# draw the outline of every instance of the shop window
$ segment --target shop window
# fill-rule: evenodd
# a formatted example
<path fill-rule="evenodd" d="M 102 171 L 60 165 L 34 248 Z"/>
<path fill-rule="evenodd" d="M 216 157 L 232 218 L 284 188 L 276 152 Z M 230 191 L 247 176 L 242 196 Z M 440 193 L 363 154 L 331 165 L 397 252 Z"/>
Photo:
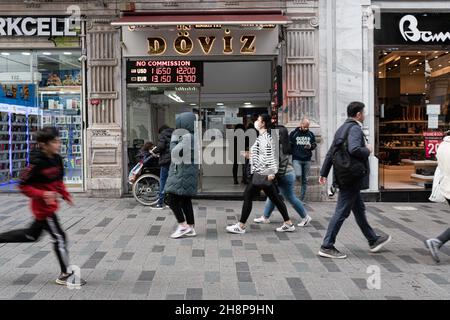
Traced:
<path fill-rule="evenodd" d="M 9 51 L 0 52 L 0 160 L 0 183 L 9 187 L 18 181 L 20 171 L 28 164 L 30 151 L 36 147 L 35 133 L 40 127 L 53 125 L 59 129 L 62 142 L 61 153 L 64 159 L 65 175 L 65 181 L 69 188 L 83 188 L 82 110 L 81 106 L 82 84 L 81 64 L 78 59 L 82 53 L 77 50 L 60 50 L 39 51 L 23 51 L 19 52 Z"/>
<path fill-rule="evenodd" d="M 450 90 L 450 54 L 446 51 L 380 51 L 378 62 L 378 107 L 379 121 L 378 140 L 379 150 L 378 155 L 381 165 L 381 186 L 388 189 L 397 188 L 419 188 L 428 187 L 431 183 L 436 165 L 435 157 L 437 145 L 436 141 L 449 126 Z M 435 110 L 436 115 L 430 115 L 430 108 Z M 431 144 L 428 136 L 433 136 Z"/>

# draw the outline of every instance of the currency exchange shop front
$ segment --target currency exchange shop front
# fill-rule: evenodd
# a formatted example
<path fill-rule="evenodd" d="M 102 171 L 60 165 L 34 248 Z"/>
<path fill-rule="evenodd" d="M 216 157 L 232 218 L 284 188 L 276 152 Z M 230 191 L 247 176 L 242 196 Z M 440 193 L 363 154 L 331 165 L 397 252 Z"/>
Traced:
<path fill-rule="evenodd" d="M 241 194 L 245 186 L 243 158 L 238 157 L 238 166 L 233 156 L 235 149 L 227 138 L 227 129 L 244 128 L 251 128 L 258 114 L 270 113 L 275 123 L 282 100 L 281 69 L 278 62 L 278 54 L 279 24 L 287 23 L 285 17 L 280 15 L 273 15 L 269 24 L 259 19 L 250 25 L 246 15 L 241 15 L 234 21 L 228 17 L 227 24 L 211 24 L 199 23 L 207 16 L 177 16 L 178 21 L 198 23 L 182 23 L 157 27 L 151 23 L 163 23 L 162 19 L 154 16 L 123 18 L 115 24 L 122 24 L 123 52 L 125 79 L 123 86 L 126 93 L 124 104 L 124 117 L 126 121 L 126 169 L 129 171 L 137 161 L 136 155 L 146 142 L 157 142 L 159 128 L 164 125 L 174 128 L 176 116 L 183 112 L 190 111 L 198 115 L 198 147 L 200 163 L 199 192 L 207 194 Z M 165 20 L 170 21 L 175 18 L 165 16 Z M 219 19 L 209 15 L 210 21 Z"/>

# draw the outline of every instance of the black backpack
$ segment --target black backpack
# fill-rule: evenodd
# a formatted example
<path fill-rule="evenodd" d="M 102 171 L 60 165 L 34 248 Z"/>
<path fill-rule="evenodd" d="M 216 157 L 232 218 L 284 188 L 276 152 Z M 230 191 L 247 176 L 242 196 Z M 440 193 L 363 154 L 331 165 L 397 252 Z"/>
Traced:
<path fill-rule="evenodd" d="M 344 141 L 338 145 L 335 145 L 333 155 L 333 168 L 334 172 L 335 182 L 339 187 L 350 186 L 356 183 L 368 173 L 368 170 L 366 166 L 365 162 L 359 160 L 354 157 L 352 157 L 348 151 L 348 138 L 349 132 L 353 125 L 350 125 L 347 129 L 344 136 Z"/>

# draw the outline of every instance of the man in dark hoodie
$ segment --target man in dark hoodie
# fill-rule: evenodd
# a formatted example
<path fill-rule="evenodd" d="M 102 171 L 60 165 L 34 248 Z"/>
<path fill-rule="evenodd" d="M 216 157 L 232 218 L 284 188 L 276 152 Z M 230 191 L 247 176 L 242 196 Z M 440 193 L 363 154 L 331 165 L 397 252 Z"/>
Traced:
<path fill-rule="evenodd" d="M 67 248 L 67 239 L 65 233 L 61 227 L 58 219 L 55 213 L 59 208 L 57 197 L 61 196 L 68 204 L 73 205 L 72 197 L 67 191 L 63 182 L 64 170 L 63 165 L 63 161 L 59 153 L 61 142 L 59 138 L 57 129 L 53 127 L 47 127 L 36 133 L 36 140 L 40 148 L 32 151 L 30 155 L 30 163 L 21 174 L 19 188 L 22 192 L 31 199 L 31 209 L 34 216 L 34 220 L 28 228 L 22 229 L 14 230 L 0 234 L 0 243 L 21 243 L 38 241 L 41 235 L 44 230 L 48 232 L 52 238 L 54 246 L 54 250 L 61 268 L 61 274 L 56 280 L 56 284 L 65 285 L 71 284 L 78 285 L 82 285 L 86 283 L 84 280 L 77 278 L 73 272 L 69 273 L 69 258 Z"/>
<path fill-rule="evenodd" d="M 311 166 L 312 152 L 317 146 L 315 137 L 314 133 L 309 130 L 310 123 L 308 119 L 304 118 L 301 122 L 299 127 L 290 133 L 290 141 L 292 153 L 293 161 L 293 165 L 297 179 L 301 182 L 301 189 L 300 200 L 304 201 L 307 189 L 308 182 L 308 178 Z"/>
<path fill-rule="evenodd" d="M 163 125 L 159 130 L 158 142 L 154 153 L 159 154 L 160 176 L 160 187 L 159 200 L 157 205 L 152 208 L 157 209 L 164 209 L 164 190 L 166 182 L 168 177 L 171 160 L 170 143 L 172 135 L 174 129 L 167 126 L 168 125 Z"/>

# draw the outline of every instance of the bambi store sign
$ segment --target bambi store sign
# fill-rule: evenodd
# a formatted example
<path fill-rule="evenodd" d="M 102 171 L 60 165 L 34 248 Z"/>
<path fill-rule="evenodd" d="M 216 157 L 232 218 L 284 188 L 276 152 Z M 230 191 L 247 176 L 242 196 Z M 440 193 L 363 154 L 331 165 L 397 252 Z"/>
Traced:
<path fill-rule="evenodd" d="M 240 30 L 223 28 L 219 29 L 179 29 L 172 31 L 148 31 L 144 29 L 136 29 L 132 31 L 127 27 L 123 27 L 123 56 L 128 57 L 156 56 L 154 57 L 168 56 L 172 57 L 177 56 L 198 56 L 221 55 L 277 55 L 278 33 L 278 28 L 265 29 L 259 30 Z"/>

